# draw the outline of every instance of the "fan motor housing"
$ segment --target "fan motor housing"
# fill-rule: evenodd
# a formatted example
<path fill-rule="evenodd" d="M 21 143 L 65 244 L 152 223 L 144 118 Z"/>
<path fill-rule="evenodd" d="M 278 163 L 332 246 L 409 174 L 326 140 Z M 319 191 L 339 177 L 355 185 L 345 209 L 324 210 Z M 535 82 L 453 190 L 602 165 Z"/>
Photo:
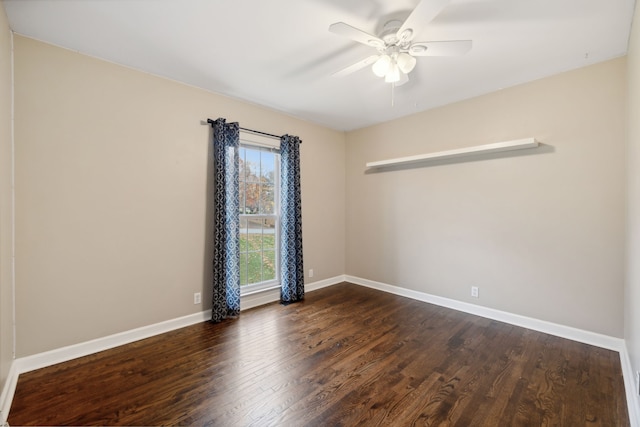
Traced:
<path fill-rule="evenodd" d="M 388 45 L 392 45 L 398 42 L 397 33 L 401 27 L 403 22 L 399 20 L 391 20 L 385 23 L 379 37 Z"/>

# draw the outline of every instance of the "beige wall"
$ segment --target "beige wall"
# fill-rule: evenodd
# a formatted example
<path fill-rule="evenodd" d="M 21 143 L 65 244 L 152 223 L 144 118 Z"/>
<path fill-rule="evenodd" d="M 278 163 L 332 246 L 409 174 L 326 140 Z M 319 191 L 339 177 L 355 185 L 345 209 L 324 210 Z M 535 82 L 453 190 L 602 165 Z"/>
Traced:
<path fill-rule="evenodd" d="M 347 274 L 617 337 L 623 337 L 623 319 L 625 168 L 625 59 L 616 59 L 347 134 Z M 467 162 L 456 162 L 375 173 L 365 173 L 366 162 L 510 140 L 535 136 L 545 146 L 527 153 L 490 156 Z M 470 298 L 470 286 L 480 287 L 480 299 Z"/>
<path fill-rule="evenodd" d="M 210 307 L 210 229 L 206 227 L 209 129 L 199 123 L 203 118 L 223 116 L 247 126 L 275 133 L 290 133 L 302 136 L 305 269 L 314 268 L 313 282 L 345 273 L 399 286 L 619 337 L 623 336 L 624 224 L 624 141 L 625 59 L 613 60 L 347 134 L 336 132 L 272 111 L 108 63 L 18 36 L 16 42 L 17 296 L 18 357 L 28 355 L 185 315 Z M 377 173 L 364 174 L 364 162 L 526 137 L 536 137 L 545 145 L 530 152 Z M 203 307 L 192 305 L 192 292 L 203 291 Z M 471 285 L 481 287 L 479 300 L 468 296 Z"/>
<path fill-rule="evenodd" d="M 628 65 L 628 110 L 627 114 L 628 130 L 628 184 L 627 223 L 628 227 L 627 250 L 627 278 L 625 292 L 625 338 L 632 365 L 633 372 L 640 371 L 640 119 L 640 7 L 636 6 L 627 61 Z"/>
<path fill-rule="evenodd" d="M 11 35 L 2 0 L 0 0 L 0 390 L 2 390 L 12 361 L 13 345 L 13 337 L 12 316 L 13 312 L 12 297 L 12 276 L 11 267 L 12 233 L 11 223 L 12 211 L 11 180 L 11 86 Z"/>
<path fill-rule="evenodd" d="M 288 133 L 301 136 L 305 267 L 315 269 L 314 281 L 341 275 L 345 270 L 345 195 L 344 190 L 345 135 L 276 112 L 139 72 L 21 37 L 15 37 L 16 185 L 17 357 L 21 357 L 201 311 L 210 307 L 211 255 L 212 232 L 207 224 L 207 174 L 210 128 L 199 121 L 221 116 L 244 126 L 278 134 Z M 204 307 L 192 304 L 195 291 L 203 291 Z"/>

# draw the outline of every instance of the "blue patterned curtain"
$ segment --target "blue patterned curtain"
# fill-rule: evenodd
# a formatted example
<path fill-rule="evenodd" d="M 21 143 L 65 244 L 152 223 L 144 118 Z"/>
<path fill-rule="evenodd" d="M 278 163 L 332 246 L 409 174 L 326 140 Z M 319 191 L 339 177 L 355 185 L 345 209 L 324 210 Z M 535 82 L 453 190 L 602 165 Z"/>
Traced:
<path fill-rule="evenodd" d="M 281 304 L 287 304 L 304 299 L 304 279 L 302 239 L 301 195 L 300 184 L 300 138 L 293 136 L 286 135 L 281 138 L 280 148 L 281 160 L 281 252 L 280 256 L 281 278 Z"/>
<path fill-rule="evenodd" d="M 228 317 L 238 316 L 240 310 L 239 242 L 239 179 L 238 175 L 239 165 L 239 123 L 225 123 L 225 119 L 220 118 L 213 122 L 214 177 L 215 181 L 214 192 L 214 245 L 212 322 L 219 322 Z"/>

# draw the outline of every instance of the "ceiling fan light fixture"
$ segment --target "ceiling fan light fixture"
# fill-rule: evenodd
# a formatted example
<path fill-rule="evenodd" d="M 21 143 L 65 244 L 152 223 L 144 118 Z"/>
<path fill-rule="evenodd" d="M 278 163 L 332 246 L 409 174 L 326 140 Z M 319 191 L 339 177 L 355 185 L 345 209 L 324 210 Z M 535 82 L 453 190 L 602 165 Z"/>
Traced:
<path fill-rule="evenodd" d="M 400 70 L 396 62 L 391 62 L 389 69 L 385 77 L 385 82 L 390 83 L 394 83 L 399 81 L 400 79 Z"/>
<path fill-rule="evenodd" d="M 472 40 L 418 41 L 413 41 L 419 30 L 432 20 L 448 5 L 451 0 L 411 0 L 418 4 L 404 21 L 397 19 L 392 19 L 384 23 L 382 30 L 378 34 L 373 35 L 342 22 L 337 22 L 329 26 L 329 31 L 377 50 L 375 54 L 348 67 L 333 75 L 345 75 L 371 65 L 373 73 L 394 86 L 398 86 L 408 81 L 408 74 L 412 72 L 416 65 L 416 57 L 429 56 L 460 56 L 468 52 L 472 46 Z"/>
<path fill-rule="evenodd" d="M 379 77 L 383 77 L 386 76 L 390 69 L 391 61 L 391 57 L 387 55 L 381 55 L 375 63 L 373 64 L 372 69 L 375 75 Z"/>
<path fill-rule="evenodd" d="M 408 75 L 401 72 L 400 75 L 400 80 L 392 84 L 396 87 L 398 87 L 403 85 L 409 81 L 409 79 Z"/>
<path fill-rule="evenodd" d="M 414 68 L 417 62 L 416 58 L 404 52 L 399 54 L 397 58 L 397 62 L 398 66 L 403 73 L 407 74 L 411 72 Z"/>

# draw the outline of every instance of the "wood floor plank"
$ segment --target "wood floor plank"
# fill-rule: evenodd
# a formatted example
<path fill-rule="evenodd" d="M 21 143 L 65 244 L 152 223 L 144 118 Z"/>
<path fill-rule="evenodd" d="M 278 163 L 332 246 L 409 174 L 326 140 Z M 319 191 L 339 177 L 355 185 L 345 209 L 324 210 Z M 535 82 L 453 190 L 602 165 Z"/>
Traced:
<path fill-rule="evenodd" d="M 308 293 L 304 302 L 285 306 L 272 304 L 243 312 L 239 318 L 218 324 L 202 323 L 20 376 L 9 417 L 10 425 L 186 425 L 221 426 L 387 426 L 410 425 L 467 427 L 472 426 L 629 426 L 619 355 L 615 352 L 346 283 Z"/>

